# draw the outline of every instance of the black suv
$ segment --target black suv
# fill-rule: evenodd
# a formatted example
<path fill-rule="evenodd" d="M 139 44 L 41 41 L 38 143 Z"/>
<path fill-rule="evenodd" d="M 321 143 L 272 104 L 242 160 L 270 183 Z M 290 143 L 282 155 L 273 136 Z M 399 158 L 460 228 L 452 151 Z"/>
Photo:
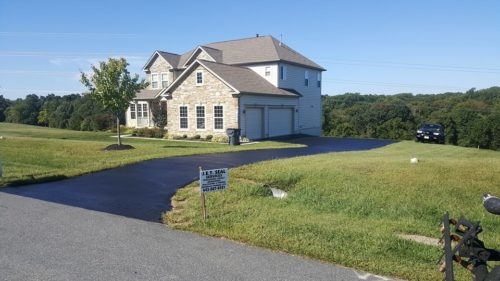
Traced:
<path fill-rule="evenodd" d="M 434 142 L 438 143 L 443 144 L 445 143 L 445 139 L 444 128 L 442 125 L 438 124 L 428 123 L 424 123 L 416 132 L 416 139 L 417 141 L 426 142 Z"/>

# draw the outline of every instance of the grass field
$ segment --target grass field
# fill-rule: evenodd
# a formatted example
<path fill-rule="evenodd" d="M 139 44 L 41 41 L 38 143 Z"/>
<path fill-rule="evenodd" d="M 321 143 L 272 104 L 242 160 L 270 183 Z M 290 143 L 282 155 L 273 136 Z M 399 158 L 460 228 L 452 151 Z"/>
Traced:
<path fill-rule="evenodd" d="M 156 158 L 198 154 L 230 152 L 234 151 L 291 147 L 299 145 L 274 141 L 266 141 L 250 145 L 232 146 L 225 144 L 205 142 L 172 141 L 152 139 L 123 139 L 123 143 L 131 145 L 136 149 L 119 151 L 104 151 L 103 149 L 109 145 L 117 142 L 112 133 L 96 132 L 85 132 L 55 129 L 7 123 L 0 123 L 0 161 L 2 161 L 3 175 L 0 179 L 0 187 L 8 185 L 16 185 L 53 180 L 66 178 Z"/>
<path fill-rule="evenodd" d="M 440 238 L 438 227 L 445 211 L 449 211 L 452 217 L 463 215 L 472 220 L 480 220 L 485 231 L 480 235 L 488 247 L 500 248 L 500 217 L 487 213 L 482 206 L 481 196 L 485 191 L 500 195 L 500 152 L 465 148 L 445 145 L 423 144 L 407 141 L 371 151 L 336 153 L 265 162 L 230 170 L 229 190 L 207 194 L 208 219 L 204 221 L 201 216 L 198 182 L 179 190 L 172 200 L 174 209 L 163 215 L 165 222 L 176 228 L 239 241 L 250 244 L 343 265 L 382 275 L 396 277 L 407 280 L 441 280 L 445 276 L 438 271 L 437 260 L 441 252 L 435 247 L 401 239 L 398 234 L 411 234 Z M 268 187 L 275 187 L 288 191 L 288 198 L 280 200 L 272 197 Z M 471 274 L 456 266 L 456 280 L 471 280 Z M 419 158 L 419 164 L 409 164 L 412 157 Z"/>

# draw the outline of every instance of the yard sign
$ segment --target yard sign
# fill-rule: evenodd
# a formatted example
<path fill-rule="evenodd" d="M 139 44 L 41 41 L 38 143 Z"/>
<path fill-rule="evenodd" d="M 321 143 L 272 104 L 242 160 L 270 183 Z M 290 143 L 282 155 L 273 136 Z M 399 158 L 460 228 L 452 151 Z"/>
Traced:
<path fill-rule="evenodd" d="M 200 182 L 200 191 L 203 193 L 223 190 L 227 189 L 228 183 L 228 168 L 219 168 L 221 169 L 205 170 L 200 170 L 200 176 L 199 174 Z"/>

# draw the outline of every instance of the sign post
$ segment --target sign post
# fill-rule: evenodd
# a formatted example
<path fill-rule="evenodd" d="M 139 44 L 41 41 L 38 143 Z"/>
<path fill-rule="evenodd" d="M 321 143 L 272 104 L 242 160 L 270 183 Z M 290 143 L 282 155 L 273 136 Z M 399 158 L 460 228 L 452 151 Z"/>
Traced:
<path fill-rule="evenodd" d="M 202 210 L 203 219 L 207 219 L 207 214 L 205 193 L 208 192 L 219 191 L 227 189 L 228 181 L 228 168 L 223 168 L 208 170 L 203 170 L 201 166 L 199 168 L 200 190 Z"/>

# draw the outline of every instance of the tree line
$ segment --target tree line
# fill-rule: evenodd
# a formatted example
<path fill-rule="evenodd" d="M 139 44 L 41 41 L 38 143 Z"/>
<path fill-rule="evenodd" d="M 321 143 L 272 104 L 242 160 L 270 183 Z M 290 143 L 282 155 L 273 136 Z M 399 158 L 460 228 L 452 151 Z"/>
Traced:
<path fill-rule="evenodd" d="M 407 93 L 392 95 L 362 95 L 358 93 L 347 93 L 343 95 L 329 96 L 322 96 L 323 134 L 329 136 L 342 136 L 410 140 L 415 138 L 415 131 L 422 124 L 428 122 L 439 123 L 445 126 L 446 143 L 454 145 L 500 150 L 500 87 L 492 87 L 487 89 L 477 90 L 473 88 L 464 93 L 449 93 L 430 95 L 415 95 Z"/>
<path fill-rule="evenodd" d="M 87 95 L 75 94 L 60 96 L 52 94 L 45 96 L 39 96 L 35 94 L 31 94 L 22 99 L 20 98 L 13 101 L 6 99 L 0 94 L 0 122 L 7 122 L 50 127 L 55 128 L 88 131 L 94 131 L 107 130 L 113 127 L 116 123 L 114 116 L 93 99 Z"/>
<path fill-rule="evenodd" d="M 364 137 L 403 140 L 413 140 L 418 126 L 425 122 L 439 123 L 445 126 L 446 143 L 456 145 L 500 150 L 500 87 L 492 87 L 487 89 L 478 90 L 472 89 L 464 93 L 449 93 L 430 95 L 415 95 L 408 93 L 393 95 L 362 95 L 358 93 L 349 93 L 333 96 L 322 96 L 323 135 L 330 136 Z M 52 94 L 45 96 L 30 94 L 23 99 L 9 100 L 0 95 L 0 122 L 6 122 L 26 124 L 66 129 L 89 131 L 108 130 L 116 126 L 116 118 L 99 103 L 87 95 L 75 94 L 60 96 Z"/>

